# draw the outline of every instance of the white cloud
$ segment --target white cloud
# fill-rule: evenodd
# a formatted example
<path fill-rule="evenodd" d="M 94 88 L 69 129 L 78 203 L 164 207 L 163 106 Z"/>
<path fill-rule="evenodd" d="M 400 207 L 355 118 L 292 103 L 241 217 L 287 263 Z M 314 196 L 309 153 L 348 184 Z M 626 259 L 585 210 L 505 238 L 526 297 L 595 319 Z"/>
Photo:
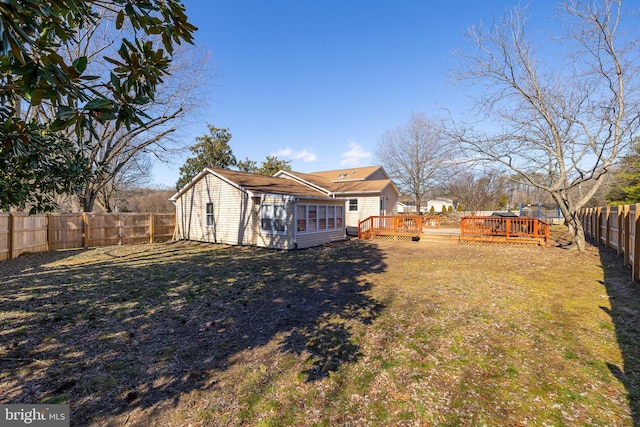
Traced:
<path fill-rule="evenodd" d="M 342 153 L 343 160 L 342 160 L 340 165 L 350 167 L 361 166 L 361 162 L 372 157 L 372 153 L 365 151 L 362 145 L 354 141 L 349 141 L 349 151 Z"/>
<path fill-rule="evenodd" d="M 281 149 L 277 152 L 270 154 L 281 158 L 295 160 L 301 160 L 304 162 L 312 162 L 317 160 L 317 156 L 313 153 L 306 150 L 306 149 L 301 151 L 293 152 L 293 150 L 288 147 Z"/>

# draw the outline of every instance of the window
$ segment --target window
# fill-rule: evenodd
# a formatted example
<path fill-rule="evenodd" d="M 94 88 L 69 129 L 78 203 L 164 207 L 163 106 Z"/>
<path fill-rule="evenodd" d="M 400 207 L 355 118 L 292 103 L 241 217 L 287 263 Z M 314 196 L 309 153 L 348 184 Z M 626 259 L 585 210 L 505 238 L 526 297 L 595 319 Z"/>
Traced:
<path fill-rule="evenodd" d="M 274 212 L 273 231 L 282 233 L 285 232 L 286 214 L 286 210 L 284 205 L 274 205 Z"/>
<path fill-rule="evenodd" d="M 352 212 L 358 211 L 358 199 L 349 199 L 349 211 Z"/>
<path fill-rule="evenodd" d="M 273 217 L 273 209 L 272 205 L 264 205 L 264 204 L 260 206 L 260 225 L 261 229 L 267 231 L 271 231 L 272 227 Z"/>
<path fill-rule="evenodd" d="M 307 218 L 306 205 L 298 205 L 297 208 L 297 231 L 300 232 L 306 232 L 306 223 Z"/>
<path fill-rule="evenodd" d="M 214 220 L 214 212 L 213 203 L 207 203 L 206 206 L 206 226 L 210 227 L 215 225 Z"/>
<path fill-rule="evenodd" d="M 318 206 L 318 229 L 323 230 L 327 229 L 327 224 L 326 215 L 327 207 L 325 206 Z"/>
<path fill-rule="evenodd" d="M 317 206 L 308 206 L 308 231 L 316 231 L 317 229 L 317 222 L 316 224 L 317 216 Z"/>
<path fill-rule="evenodd" d="M 344 224 L 343 215 L 344 206 L 310 205 L 298 205 L 296 209 L 297 213 L 296 221 L 297 225 L 297 232 L 303 233 L 330 230 L 342 229 Z"/>
<path fill-rule="evenodd" d="M 284 233 L 286 230 L 286 210 L 284 205 L 280 205 L 260 204 L 260 227 L 263 231 L 280 233 Z"/>
<path fill-rule="evenodd" d="M 335 223 L 335 206 L 328 206 L 327 209 L 327 228 L 332 229 L 336 228 Z"/>

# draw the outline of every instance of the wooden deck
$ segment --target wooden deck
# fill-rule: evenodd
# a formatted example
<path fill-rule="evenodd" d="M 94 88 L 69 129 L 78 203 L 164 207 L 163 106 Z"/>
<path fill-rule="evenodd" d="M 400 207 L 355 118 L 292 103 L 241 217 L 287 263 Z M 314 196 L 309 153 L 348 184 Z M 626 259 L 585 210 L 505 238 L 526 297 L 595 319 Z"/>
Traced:
<path fill-rule="evenodd" d="M 451 240 L 455 239 L 462 242 L 500 243 L 507 244 L 521 244 L 548 245 L 550 241 L 549 234 L 549 225 L 537 218 L 517 217 L 464 217 L 459 228 L 440 228 L 440 222 L 418 216 L 374 216 L 361 221 L 358 228 L 358 237 L 362 239 L 425 241 L 444 240 Z"/>
<path fill-rule="evenodd" d="M 484 216 L 480 217 L 463 217 L 461 221 L 461 226 L 460 241 L 496 243 L 527 244 L 548 245 L 550 242 L 550 229 L 548 224 L 538 218 L 520 217 L 503 217 Z"/>

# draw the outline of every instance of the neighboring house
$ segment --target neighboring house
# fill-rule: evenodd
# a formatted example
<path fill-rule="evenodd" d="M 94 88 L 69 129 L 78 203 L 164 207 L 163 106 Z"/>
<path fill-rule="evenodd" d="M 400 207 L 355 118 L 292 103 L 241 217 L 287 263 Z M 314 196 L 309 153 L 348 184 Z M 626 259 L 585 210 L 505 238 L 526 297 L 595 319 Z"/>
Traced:
<path fill-rule="evenodd" d="M 396 208 L 399 195 L 398 189 L 381 166 L 362 167 L 318 172 L 313 172 L 308 174 L 290 171 L 280 171 L 273 176 L 294 180 L 331 197 L 346 199 L 345 204 L 345 225 L 350 228 L 357 227 L 359 222 L 371 216 L 378 216 L 393 215 L 397 213 Z"/>
<path fill-rule="evenodd" d="M 454 210 L 454 204 L 452 199 L 440 198 L 435 199 L 427 201 L 426 212 L 431 212 L 431 208 L 433 207 L 434 212 L 437 213 L 443 212 L 443 208 L 448 211 L 449 209 Z"/>
<path fill-rule="evenodd" d="M 345 200 L 294 180 L 264 176 L 230 170 L 206 168 L 170 199 L 176 205 L 176 236 L 181 239 L 236 245 L 253 245 L 263 247 L 286 249 L 303 248 L 345 239 Z"/>
<path fill-rule="evenodd" d="M 452 199 L 438 198 L 436 199 L 426 201 L 426 205 L 423 203 L 420 209 L 420 214 L 429 214 L 431 211 L 432 206 L 435 213 L 441 213 L 444 205 L 445 210 L 449 211 L 449 206 L 453 210 L 455 210 L 455 205 Z M 405 196 L 397 203 L 397 209 L 398 213 L 412 214 L 416 214 L 416 204 L 409 198 Z"/>

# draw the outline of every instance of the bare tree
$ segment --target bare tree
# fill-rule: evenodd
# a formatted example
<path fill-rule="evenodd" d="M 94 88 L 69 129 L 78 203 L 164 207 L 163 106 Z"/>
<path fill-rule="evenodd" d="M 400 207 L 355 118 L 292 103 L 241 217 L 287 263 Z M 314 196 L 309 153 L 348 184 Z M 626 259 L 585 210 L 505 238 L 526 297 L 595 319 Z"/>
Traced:
<path fill-rule="evenodd" d="M 449 179 L 444 188 L 448 195 L 458 200 L 458 204 L 462 209 L 470 211 L 473 215 L 476 211 L 491 210 L 498 208 L 500 197 L 505 194 L 505 188 L 504 181 L 500 174 L 494 172 L 486 173 L 482 173 L 471 170 L 461 170 Z"/>
<path fill-rule="evenodd" d="M 141 188 L 150 184 L 151 178 L 152 163 L 148 153 L 141 152 L 137 152 L 134 156 L 126 161 L 116 159 L 113 162 L 124 165 L 115 173 L 110 174 L 110 179 L 106 180 L 104 184 L 97 194 L 96 203 L 106 212 L 112 212 L 122 210 L 125 200 L 129 193 L 137 188 Z"/>
<path fill-rule="evenodd" d="M 549 37 L 544 43 L 536 33 L 538 49 L 526 30 L 527 8 L 517 7 L 506 13 L 501 21 L 488 28 L 474 26 L 468 33 L 474 49 L 462 53 L 463 67 L 456 75 L 459 80 L 486 88 L 484 96 L 477 98 L 477 107 L 486 117 L 493 120 L 492 127 L 501 129 L 495 133 L 479 130 L 479 125 L 449 124 L 450 134 L 466 148 L 474 160 L 500 164 L 523 178 L 525 182 L 549 193 L 558 205 L 574 237 L 579 250 L 584 252 L 585 244 L 584 232 L 577 213 L 598 190 L 616 159 L 631 141 L 638 128 L 639 97 L 638 86 L 638 36 L 621 30 L 626 15 L 621 1 L 611 0 L 592 1 L 566 0 L 557 11 L 564 32 L 561 37 Z M 571 191 L 579 186 L 588 191 Z M 544 55 L 537 56 L 544 45 Z"/>
<path fill-rule="evenodd" d="M 416 212 L 420 212 L 421 204 L 426 195 L 438 182 L 443 181 L 448 173 L 447 166 L 453 155 L 451 148 L 441 137 L 441 133 L 436 126 L 436 122 L 422 113 L 414 113 L 406 124 L 385 132 L 379 140 L 376 151 L 377 158 L 402 192 L 415 198 Z"/>
<path fill-rule="evenodd" d="M 67 129 L 67 138 L 76 141 L 77 156 L 85 161 L 88 171 L 83 182 L 79 183 L 77 193 L 81 210 L 91 211 L 99 197 L 101 206 L 108 212 L 111 208 L 110 195 L 127 188 L 117 186 L 126 183 L 126 179 L 143 162 L 149 162 L 152 156 L 160 160 L 187 148 L 177 143 L 174 135 L 186 122 L 188 114 L 193 115 L 197 108 L 205 104 L 205 96 L 200 92 L 207 77 L 207 55 L 200 54 L 195 48 L 182 45 L 176 48 L 168 73 L 157 87 L 154 98 L 138 108 L 146 117 L 143 123 L 138 123 L 125 127 L 117 127 L 115 122 L 95 123 L 92 132 L 84 133 L 84 140 L 78 140 L 73 128 Z M 95 21 L 79 32 L 77 43 L 65 45 L 61 48 L 60 54 L 69 58 L 86 57 L 90 66 L 89 72 L 93 75 L 104 76 L 110 67 L 103 57 L 117 48 L 119 41 L 131 32 L 130 28 L 115 29 L 116 16 L 107 9 L 100 11 L 101 19 Z M 41 108 L 39 114 L 50 115 L 54 113 Z"/>

